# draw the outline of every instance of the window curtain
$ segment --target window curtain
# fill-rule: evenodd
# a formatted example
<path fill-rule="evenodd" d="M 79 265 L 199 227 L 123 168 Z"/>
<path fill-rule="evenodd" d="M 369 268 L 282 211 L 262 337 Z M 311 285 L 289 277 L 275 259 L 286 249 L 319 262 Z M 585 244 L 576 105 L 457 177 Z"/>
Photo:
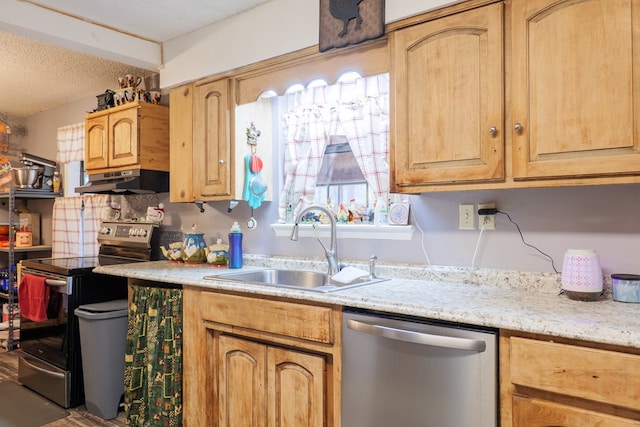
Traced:
<path fill-rule="evenodd" d="M 345 135 L 360 168 L 375 197 L 384 200 L 388 197 L 389 183 L 388 143 L 389 139 L 389 74 L 377 76 L 362 78 L 329 86 L 319 86 L 303 90 L 287 95 L 288 112 L 283 115 L 283 122 L 285 139 L 284 182 L 279 201 L 279 222 L 285 222 L 287 208 L 291 203 L 295 215 L 313 203 L 316 185 L 316 178 L 321 166 L 325 148 L 331 135 Z"/>
<path fill-rule="evenodd" d="M 153 287 L 133 286 L 131 303 L 128 319 L 127 348 L 125 356 L 125 410 L 127 418 L 127 425 L 144 427 L 167 426 L 182 426 L 182 290 Z"/>
<path fill-rule="evenodd" d="M 57 129 L 57 154 L 56 159 L 58 163 L 65 164 L 84 160 L 85 125 L 84 122 L 68 125 Z"/>
<path fill-rule="evenodd" d="M 65 257 L 94 256 L 98 254 L 99 246 L 96 236 L 100 225 L 102 209 L 111 205 L 110 195 L 99 194 L 71 197 L 60 197 L 55 199 L 52 216 L 52 257 Z"/>
<path fill-rule="evenodd" d="M 284 181 L 279 200 L 279 221 L 284 222 L 287 207 L 290 203 L 294 208 L 294 215 L 313 203 L 317 179 L 328 138 L 326 131 L 323 107 L 316 105 L 300 106 L 300 108 L 284 115 L 286 146 L 284 165 Z"/>

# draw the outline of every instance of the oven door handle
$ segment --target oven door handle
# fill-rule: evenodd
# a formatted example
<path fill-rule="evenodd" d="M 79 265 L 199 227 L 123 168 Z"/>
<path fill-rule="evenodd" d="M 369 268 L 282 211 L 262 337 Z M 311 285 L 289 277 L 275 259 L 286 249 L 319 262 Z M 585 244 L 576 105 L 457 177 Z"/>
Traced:
<path fill-rule="evenodd" d="M 47 285 L 54 286 L 60 286 L 60 287 L 68 285 L 67 284 L 67 282 L 63 280 L 51 279 L 46 279 L 45 282 Z"/>
<path fill-rule="evenodd" d="M 376 324 L 372 324 L 349 319 L 347 324 L 350 329 L 391 339 L 424 345 L 479 352 L 484 352 L 486 349 L 486 343 L 481 340 L 448 336 L 437 335 L 385 326 Z"/>
<path fill-rule="evenodd" d="M 64 373 L 60 373 L 49 371 L 51 370 L 44 369 L 33 364 L 28 361 L 27 361 L 25 357 L 21 357 L 23 363 L 25 363 L 30 368 L 34 370 L 49 376 L 57 378 L 64 379 L 65 375 Z"/>

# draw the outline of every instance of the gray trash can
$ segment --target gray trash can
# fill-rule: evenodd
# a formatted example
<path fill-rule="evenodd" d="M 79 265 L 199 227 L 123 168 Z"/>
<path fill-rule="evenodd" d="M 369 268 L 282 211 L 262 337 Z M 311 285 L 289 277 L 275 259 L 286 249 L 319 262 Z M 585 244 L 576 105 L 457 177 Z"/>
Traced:
<path fill-rule="evenodd" d="M 74 311 L 78 319 L 80 332 L 86 408 L 89 412 L 99 416 L 104 419 L 116 418 L 121 398 L 124 393 L 124 361 L 126 349 L 127 321 L 127 299 L 78 306 Z"/>

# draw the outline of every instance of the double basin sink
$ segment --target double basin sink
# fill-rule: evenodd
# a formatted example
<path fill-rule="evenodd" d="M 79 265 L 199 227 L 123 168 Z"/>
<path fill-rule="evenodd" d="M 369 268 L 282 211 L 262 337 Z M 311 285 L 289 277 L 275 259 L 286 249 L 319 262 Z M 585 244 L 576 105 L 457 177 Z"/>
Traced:
<path fill-rule="evenodd" d="M 342 283 L 334 280 L 326 273 L 307 271 L 303 271 L 280 269 L 262 269 L 258 270 L 245 270 L 212 276 L 205 276 L 204 279 L 209 280 L 217 280 L 264 285 L 314 291 L 319 292 L 332 292 L 367 285 L 384 281 L 390 279 L 382 278 L 360 277 L 353 280 L 348 283 Z"/>

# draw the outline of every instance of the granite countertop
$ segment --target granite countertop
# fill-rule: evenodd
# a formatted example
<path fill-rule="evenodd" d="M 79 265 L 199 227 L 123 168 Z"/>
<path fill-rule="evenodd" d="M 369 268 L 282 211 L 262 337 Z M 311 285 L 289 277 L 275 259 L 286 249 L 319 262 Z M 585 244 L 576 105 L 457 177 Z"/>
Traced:
<path fill-rule="evenodd" d="M 640 304 L 615 302 L 607 292 L 600 300 L 591 302 L 574 301 L 559 293 L 561 288 L 559 274 L 519 272 L 515 271 L 470 269 L 454 267 L 429 267 L 413 265 L 378 265 L 378 275 L 392 280 L 328 293 L 206 279 L 202 277 L 230 272 L 225 268 L 213 268 L 206 264 L 186 265 L 163 260 L 157 261 L 97 267 L 94 272 L 105 274 L 220 290 L 244 292 L 248 294 L 274 296 L 410 315 L 433 319 L 569 338 L 630 347 L 640 348 Z M 327 263 L 314 260 L 245 255 L 245 269 L 272 268 L 324 271 Z M 356 267 L 367 268 L 364 264 L 350 263 Z"/>

